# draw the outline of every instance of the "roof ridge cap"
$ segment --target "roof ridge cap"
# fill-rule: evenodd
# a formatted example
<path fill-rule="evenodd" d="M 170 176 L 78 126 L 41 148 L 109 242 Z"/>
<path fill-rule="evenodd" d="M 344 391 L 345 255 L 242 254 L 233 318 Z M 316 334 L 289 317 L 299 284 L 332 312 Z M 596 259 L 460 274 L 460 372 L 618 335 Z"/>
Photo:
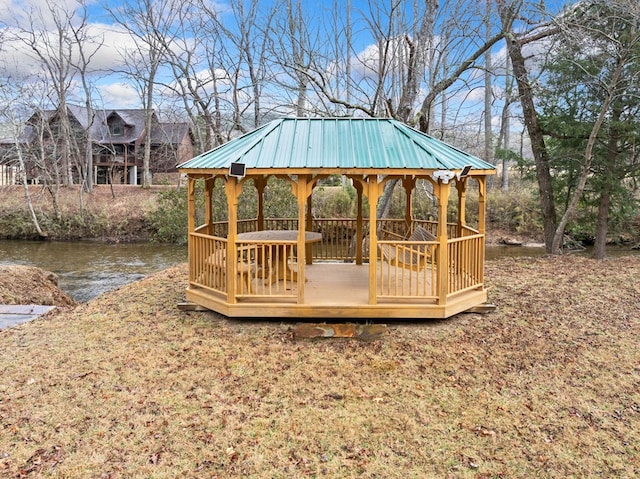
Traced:
<path fill-rule="evenodd" d="M 245 150 L 245 154 L 250 151 L 254 148 L 259 144 L 264 141 L 266 135 L 268 135 L 277 128 L 278 125 L 281 124 L 283 119 L 278 119 L 267 123 L 263 125 L 252 133 L 256 133 L 263 129 L 266 130 L 256 137 L 253 141 Z"/>
<path fill-rule="evenodd" d="M 426 146 L 415 140 L 405 129 L 408 129 L 417 133 L 422 136 L 422 135 L 432 138 L 431 136 L 425 133 L 415 129 L 404 123 L 398 120 L 394 119 L 390 119 L 390 123 L 393 127 L 399 131 L 420 149 L 432 155 L 433 155 L 433 152 L 426 148 Z"/>

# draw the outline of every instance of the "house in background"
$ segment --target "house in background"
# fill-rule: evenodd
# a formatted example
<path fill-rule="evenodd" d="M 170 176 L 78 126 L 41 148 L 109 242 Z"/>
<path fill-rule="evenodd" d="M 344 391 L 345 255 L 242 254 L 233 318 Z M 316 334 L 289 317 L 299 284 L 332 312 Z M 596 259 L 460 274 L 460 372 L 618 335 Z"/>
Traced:
<path fill-rule="evenodd" d="M 53 165 L 60 170 L 69 169 L 77 182 L 87 163 L 86 131 L 91 142 L 93 184 L 139 184 L 142 172 L 146 133 L 143 109 L 132 109 L 94 110 L 92 122 L 85 106 L 67 105 L 70 132 L 66 133 L 59 110 L 37 110 L 27 121 L 19 139 L 0 140 L 0 162 L 6 169 L 15 167 L 20 152 L 27 167 L 28 181 L 38 182 L 47 168 Z M 178 175 L 175 165 L 194 157 L 193 135 L 188 123 L 162 123 L 154 112 L 152 116 L 150 167 L 152 176 L 164 179 L 171 175 Z M 68 148 L 63 139 L 69 137 Z"/>

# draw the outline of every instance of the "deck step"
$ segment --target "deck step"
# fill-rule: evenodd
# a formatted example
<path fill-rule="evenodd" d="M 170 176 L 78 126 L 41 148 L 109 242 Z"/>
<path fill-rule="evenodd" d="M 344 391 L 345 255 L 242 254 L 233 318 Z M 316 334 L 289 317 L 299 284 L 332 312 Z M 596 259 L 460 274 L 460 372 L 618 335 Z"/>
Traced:
<path fill-rule="evenodd" d="M 177 308 L 182 311 L 211 311 L 211 310 L 205 307 L 200 305 L 193 302 L 181 302 L 177 304 Z"/>
<path fill-rule="evenodd" d="M 0 305 L 0 330 L 20 324 L 34 319 L 50 311 L 55 308 L 55 306 L 45 305 Z"/>
<path fill-rule="evenodd" d="M 485 304 L 478 305 L 464 311 L 464 313 L 474 313 L 485 314 L 493 312 L 497 309 L 497 306 L 493 304 L 487 303 L 483 303 Z"/>

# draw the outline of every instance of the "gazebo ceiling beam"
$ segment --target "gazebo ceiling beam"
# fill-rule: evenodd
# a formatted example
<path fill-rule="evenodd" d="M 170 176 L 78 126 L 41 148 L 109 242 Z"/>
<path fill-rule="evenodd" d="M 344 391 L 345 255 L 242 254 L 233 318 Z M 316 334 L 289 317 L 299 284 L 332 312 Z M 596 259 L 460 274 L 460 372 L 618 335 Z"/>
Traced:
<path fill-rule="evenodd" d="M 288 175 L 309 174 L 313 176 L 323 175 L 366 176 L 374 174 L 388 176 L 404 177 L 407 176 L 425 177 L 438 170 L 433 169 L 395 168 L 383 168 L 379 169 L 363 168 L 248 168 L 246 172 L 246 177 L 251 177 L 267 175 Z M 228 175 L 228 169 L 212 168 L 206 168 L 204 169 L 184 169 L 183 172 L 193 177 L 204 177 L 210 175 Z M 481 177 L 495 174 L 495 170 L 486 170 L 474 169 L 469 172 L 468 176 L 473 177 Z M 463 170 L 459 169 L 457 170 L 450 170 L 457 174 Z"/>

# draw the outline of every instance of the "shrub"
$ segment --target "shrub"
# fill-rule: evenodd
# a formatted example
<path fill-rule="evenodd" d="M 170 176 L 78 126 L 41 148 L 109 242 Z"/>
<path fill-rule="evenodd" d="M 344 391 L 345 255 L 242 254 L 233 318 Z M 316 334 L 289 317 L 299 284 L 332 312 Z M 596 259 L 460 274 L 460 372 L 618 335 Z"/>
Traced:
<path fill-rule="evenodd" d="M 158 194 L 158 208 L 150 214 L 149 220 L 152 230 L 152 239 L 157 242 L 181 244 L 186 244 L 188 236 L 188 203 L 186 189 L 182 188 L 178 189 L 168 189 Z"/>
<path fill-rule="evenodd" d="M 355 188 L 351 186 L 336 186 L 326 187 L 322 186 L 315 189 L 312 198 L 313 203 L 312 205 L 314 217 L 321 218 L 347 218 L 356 216 L 356 207 L 357 205 Z M 349 190 L 353 190 L 351 195 Z"/>
<path fill-rule="evenodd" d="M 24 208 L 19 210 L 11 211 L 0 211 L 0 239 L 32 239 L 37 236 L 35 227 L 30 220 L 28 211 Z"/>
<path fill-rule="evenodd" d="M 541 234 L 541 219 L 539 205 L 537 197 L 532 187 L 525 187 L 521 185 L 513 187 L 507 191 L 496 189 L 491 190 L 487 196 L 487 216 L 488 220 L 494 228 L 502 229 L 513 232 L 535 236 Z"/>

